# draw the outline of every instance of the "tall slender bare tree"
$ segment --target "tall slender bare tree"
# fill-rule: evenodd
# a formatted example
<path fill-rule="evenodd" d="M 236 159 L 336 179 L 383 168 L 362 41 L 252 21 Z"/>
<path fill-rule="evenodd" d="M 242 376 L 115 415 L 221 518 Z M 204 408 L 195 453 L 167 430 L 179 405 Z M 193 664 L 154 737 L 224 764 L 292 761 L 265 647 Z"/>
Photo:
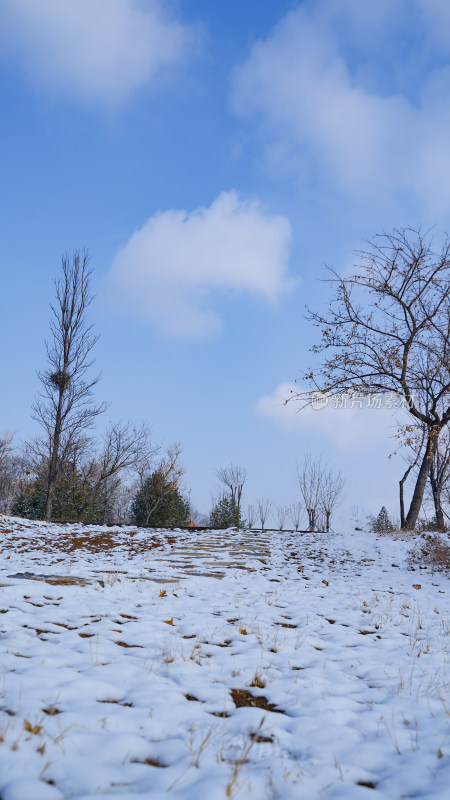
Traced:
<path fill-rule="evenodd" d="M 87 321 L 87 311 L 92 301 L 91 284 L 92 271 L 89 267 L 89 256 L 86 250 L 75 250 L 71 256 L 63 253 L 61 261 L 62 273 L 55 281 L 55 302 L 51 304 L 50 339 L 46 343 L 47 360 L 48 366 L 46 370 L 38 373 L 42 388 L 33 405 L 33 416 L 44 428 L 48 460 L 47 491 L 45 509 L 45 519 L 50 520 L 57 481 L 64 459 L 73 449 L 77 440 L 92 426 L 95 420 L 106 408 L 106 403 L 96 404 L 92 402 L 94 386 L 98 383 L 99 376 L 89 379 L 85 376 L 93 363 L 91 355 L 98 338 L 93 333 L 93 326 Z"/>

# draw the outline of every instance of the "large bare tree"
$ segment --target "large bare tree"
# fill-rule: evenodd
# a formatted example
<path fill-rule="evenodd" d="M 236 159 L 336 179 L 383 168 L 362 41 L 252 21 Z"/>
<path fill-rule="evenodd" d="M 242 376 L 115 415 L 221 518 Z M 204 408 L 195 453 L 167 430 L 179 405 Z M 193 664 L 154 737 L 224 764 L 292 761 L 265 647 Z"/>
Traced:
<path fill-rule="evenodd" d="M 417 520 L 440 433 L 450 421 L 450 244 L 447 236 L 439 248 L 435 249 L 431 236 L 418 230 L 395 229 L 392 233 L 382 234 L 369 243 L 368 249 L 360 252 L 355 272 L 349 277 L 341 277 L 335 270 L 331 270 L 331 280 L 335 288 L 334 295 L 327 312 L 310 312 L 310 318 L 321 330 L 321 342 L 312 350 L 323 357 L 318 369 L 307 374 L 315 390 L 331 395 L 382 395 L 390 391 L 401 398 L 414 421 L 425 426 L 426 440 L 409 508 L 404 520 L 404 529 L 413 529 Z M 295 395 L 310 403 L 311 394 Z"/>
<path fill-rule="evenodd" d="M 51 519 L 53 502 L 59 473 L 67 455 L 72 452 L 77 440 L 85 436 L 86 430 L 92 427 L 95 420 L 107 407 L 104 403 L 98 405 L 92 402 L 94 388 L 100 377 L 87 378 L 87 373 L 92 364 L 92 352 L 98 337 L 93 334 L 93 326 L 87 321 L 87 311 L 92 301 L 91 284 L 92 271 L 89 267 L 89 257 L 86 250 L 75 250 L 71 256 L 63 254 L 61 261 L 61 274 L 55 281 L 55 301 L 51 305 L 50 338 L 46 343 L 47 361 L 48 365 L 45 371 L 38 373 L 42 388 L 33 405 L 33 416 L 44 428 L 47 450 L 48 468 L 45 519 Z"/>

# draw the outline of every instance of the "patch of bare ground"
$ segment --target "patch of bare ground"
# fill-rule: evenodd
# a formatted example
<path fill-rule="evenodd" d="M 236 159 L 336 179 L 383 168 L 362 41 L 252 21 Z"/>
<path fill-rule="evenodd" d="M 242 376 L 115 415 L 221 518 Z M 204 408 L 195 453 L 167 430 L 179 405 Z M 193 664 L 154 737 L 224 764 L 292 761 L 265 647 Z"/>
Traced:
<path fill-rule="evenodd" d="M 247 707 L 256 707 L 266 711 L 270 711 L 278 713 L 285 714 L 286 712 L 279 708 L 274 704 L 268 702 L 267 698 L 261 695 L 255 696 L 251 694 L 251 692 L 245 689 L 231 689 L 230 693 L 236 708 Z"/>
<path fill-rule="evenodd" d="M 77 585 L 84 586 L 90 583 L 91 580 L 73 576 L 49 575 L 41 575 L 28 572 L 16 573 L 8 576 L 8 578 L 17 578 L 44 582 L 51 585 Z M 30 598 L 24 598 L 28 600 Z"/>
<path fill-rule="evenodd" d="M 54 552 L 56 543 L 59 552 L 69 554 L 82 550 L 86 553 L 93 554 L 107 553 L 118 547 L 125 549 L 129 557 L 146 553 L 150 550 L 162 548 L 167 544 L 172 545 L 179 541 L 179 538 L 164 530 L 139 529 L 140 536 L 136 536 L 139 530 L 113 527 L 107 530 L 98 529 L 94 526 L 85 526 L 81 523 L 46 523 L 38 520 L 33 524 L 22 525 L 20 518 L 4 520 L 0 516 L 0 552 L 29 553 L 36 550 L 50 552 Z"/>

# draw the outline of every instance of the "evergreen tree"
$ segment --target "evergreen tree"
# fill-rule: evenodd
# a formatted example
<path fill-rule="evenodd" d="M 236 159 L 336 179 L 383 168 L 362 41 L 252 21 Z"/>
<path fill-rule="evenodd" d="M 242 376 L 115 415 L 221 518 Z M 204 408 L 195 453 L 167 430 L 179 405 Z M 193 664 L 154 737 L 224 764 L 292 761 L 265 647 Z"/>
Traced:
<path fill-rule="evenodd" d="M 209 523 L 212 528 L 223 529 L 234 527 L 243 528 L 245 524 L 241 517 L 240 509 L 236 501 L 232 496 L 224 495 L 214 506 L 210 516 L 210 520 Z"/>
<path fill-rule="evenodd" d="M 47 487 L 44 479 L 39 479 L 22 484 L 17 494 L 11 507 L 11 515 L 34 520 L 43 520 L 45 515 L 45 504 L 47 493 Z"/>
<path fill-rule="evenodd" d="M 382 531 L 393 530 L 394 527 L 389 517 L 386 507 L 383 506 L 380 511 L 377 517 L 372 519 L 372 526 L 374 531 Z"/>
<path fill-rule="evenodd" d="M 190 517 L 190 509 L 189 502 L 172 482 L 165 480 L 160 471 L 154 471 L 146 480 L 133 499 L 130 510 L 131 518 L 134 523 L 139 526 L 147 526 L 174 527 L 188 525 Z"/>
<path fill-rule="evenodd" d="M 55 490 L 52 507 L 52 520 L 68 522 L 81 521 L 87 524 L 104 524 L 106 514 L 104 498 L 99 488 L 86 486 L 78 470 L 72 464 L 67 464 L 58 477 Z M 46 475 L 43 473 L 34 479 L 22 482 L 11 508 L 11 514 L 30 519 L 45 520 L 45 505 L 47 493 Z M 87 504 L 83 502 L 88 491 L 90 500 Z M 80 516 L 79 510 L 83 504 L 83 512 Z"/>

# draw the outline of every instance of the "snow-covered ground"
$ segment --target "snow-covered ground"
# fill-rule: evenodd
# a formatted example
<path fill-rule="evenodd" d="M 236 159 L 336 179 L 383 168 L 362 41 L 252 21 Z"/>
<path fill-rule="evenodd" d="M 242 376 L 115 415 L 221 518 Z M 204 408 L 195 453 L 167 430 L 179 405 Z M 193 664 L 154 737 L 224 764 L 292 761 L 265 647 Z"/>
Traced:
<path fill-rule="evenodd" d="M 347 800 L 450 797 L 450 708 L 448 667 L 449 581 L 443 573 L 407 568 L 408 541 L 364 533 L 307 534 L 244 532 L 150 532 L 131 528 L 118 530 L 50 525 L 0 517 L 1 570 L 0 581 L 0 800 L 96 799 L 100 796 L 220 800 L 224 798 L 342 798 Z"/>

